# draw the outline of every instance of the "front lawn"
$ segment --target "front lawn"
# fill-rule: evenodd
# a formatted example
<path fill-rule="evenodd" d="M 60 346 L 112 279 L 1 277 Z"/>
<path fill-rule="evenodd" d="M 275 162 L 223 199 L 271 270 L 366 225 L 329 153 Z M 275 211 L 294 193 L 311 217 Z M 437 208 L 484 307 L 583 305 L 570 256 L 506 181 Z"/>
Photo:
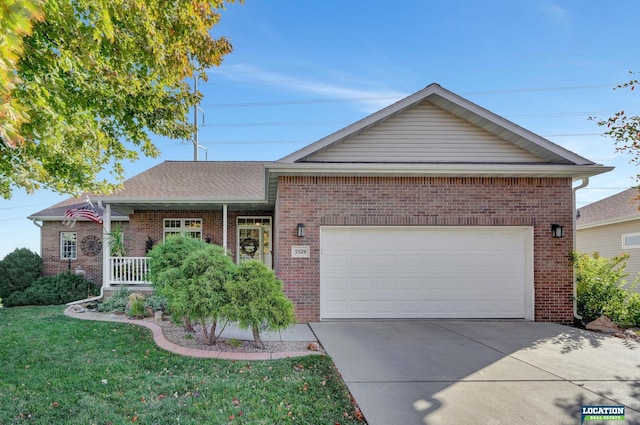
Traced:
<path fill-rule="evenodd" d="M 209 424 L 359 424 L 345 385 L 328 357 L 318 355 L 274 361 L 230 361 L 186 358 L 169 353 L 156 347 L 148 329 L 120 323 L 84 321 L 65 317 L 62 313 L 63 307 L 25 307 L 0 309 L 0 424 L 5 425 L 17 423 L 32 424 Z"/>

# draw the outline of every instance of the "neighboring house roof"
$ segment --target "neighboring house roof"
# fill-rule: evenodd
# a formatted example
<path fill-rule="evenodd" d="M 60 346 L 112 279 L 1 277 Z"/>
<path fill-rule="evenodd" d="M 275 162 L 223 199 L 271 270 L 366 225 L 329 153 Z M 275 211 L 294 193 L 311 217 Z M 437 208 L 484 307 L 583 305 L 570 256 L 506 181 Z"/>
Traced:
<path fill-rule="evenodd" d="M 577 210 L 576 226 L 577 230 L 627 221 L 640 219 L 640 191 L 636 188 L 631 188 L 624 191 L 593 203 L 582 207 Z"/>
<path fill-rule="evenodd" d="M 63 219 L 64 215 L 67 210 L 79 208 L 87 206 L 86 196 L 78 198 L 73 197 L 62 201 L 48 208 L 28 216 L 29 219 L 43 221 L 59 221 Z M 111 217 L 112 221 L 129 221 L 129 216 L 115 209 L 112 212 Z M 103 216 L 103 209 L 94 202 L 92 202 L 96 211 L 99 216 Z M 88 219 L 78 218 L 77 221 L 89 221 Z M 95 199 L 92 195 L 90 198 L 93 200 Z"/>

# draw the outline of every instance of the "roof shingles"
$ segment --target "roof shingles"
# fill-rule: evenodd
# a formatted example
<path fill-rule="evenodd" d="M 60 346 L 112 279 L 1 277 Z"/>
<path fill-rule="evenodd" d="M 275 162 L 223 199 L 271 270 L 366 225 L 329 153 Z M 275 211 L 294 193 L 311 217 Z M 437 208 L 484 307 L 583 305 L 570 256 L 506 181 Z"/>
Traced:
<path fill-rule="evenodd" d="M 126 198 L 147 199 L 170 199 L 174 200 L 187 199 L 210 199 L 259 200 L 264 199 L 265 170 L 263 162 L 246 161 L 236 162 L 204 162 L 182 161 L 166 161 L 152 168 L 125 181 L 122 189 L 109 196 L 118 199 Z"/>
<path fill-rule="evenodd" d="M 640 191 L 636 188 L 631 188 L 624 191 L 580 208 L 578 208 L 579 215 L 576 220 L 577 227 L 585 226 L 590 224 L 610 221 L 621 220 L 636 216 L 640 219 L 640 213 L 639 209 L 640 205 Z"/>

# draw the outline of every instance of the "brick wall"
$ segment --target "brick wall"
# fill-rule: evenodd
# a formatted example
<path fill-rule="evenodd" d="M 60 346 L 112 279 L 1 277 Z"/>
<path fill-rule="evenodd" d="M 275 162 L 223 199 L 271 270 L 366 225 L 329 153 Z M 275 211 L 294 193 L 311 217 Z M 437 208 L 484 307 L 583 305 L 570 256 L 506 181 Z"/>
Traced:
<path fill-rule="evenodd" d="M 102 251 L 94 255 L 86 255 L 81 248 L 82 240 L 88 236 L 95 236 L 101 240 L 103 239 L 103 229 L 102 225 L 94 222 L 86 221 L 77 221 L 72 228 L 61 223 L 63 222 L 45 221 L 42 223 L 41 238 L 41 256 L 43 260 L 43 276 L 50 276 L 55 275 L 69 269 L 73 271 L 80 269 L 85 271 L 85 274 L 88 279 L 100 285 L 102 284 L 102 260 L 103 256 Z M 77 259 L 69 261 L 61 259 L 60 243 L 60 232 L 76 232 L 78 245 L 77 254 Z M 127 223 L 123 222 L 121 225 L 127 235 Z M 117 224 L 114 222 L 111 228 Z"/>
<path fill-rule="evenodd" d="M 45 221 L 43 225 L 41 235 L 41 255 L 43 259 L 43 274 L 47 276 L 54 275 L 68 269 L 70 263 L 70 269 L 74 271 L 79 268 L 85 271 L 87 277 L 98 284 L 102 285 L 102 252 L 94 256 L 89 256 L 83 253 L 80 247 L 82 239 L 89 235 L 94 235 L 102 239 L 103 227 L 97 223 L 77 221 L 73 228 L 64 225 L 60 222 Z M 210 238 L 211 242 L 219 245 L 223 243 L 222 211 L 195 210 L 193 211 L 136 211 L 130 217 L 130 221 L 121 223 L 124 233 L 127 256 L 141 257 L 146 255 L 146 244 L 149 237 L 156 243 L 163 241 L 163 219 L 168 218 L 202 218 L 203 232 L 203 239 Z M 273 217 L 273 211 L 228 211 L 228 249 L 234 253 L 234 261 L 236 252 L 236 217 L 241 216 L 254 216 Z M 78 260 L 60 260 L 60 232 L 77 232 L 78 242 Z M 115 221 L 112 225 L 112 231 L 115 226 Z"/>
<path fill-rule="evenodd" d="M 319 321 L 319 230 L 322 225 L 369 226 L 532 226 L 534 230 L 534 267 L 535 321 L 572 322 L 572 291 L 573 269 L 569 259 L 573 239 L 572 218 L 573 212 L 571 178 L 439 178 L 417 177 L 324 177 L 280 176 L 276 206 L 275 239 L 276 249 L 274 261 L 277 276 L 284 281 L 286 294 L 295 303 L 298 322 Z M 296 235 L 296 223 L 305 223 L 304 245 L 310 245 L 311 258 L 291 260 L 291 246 L 301 244 Z M 565 238 L 553 239 L 550 230 L 551 222 L 565 226 Z"/>
<path fill-rule="evenodd" d="M 222 245 L 223 239 L 222 211 L 198 210 L 188 211 L 135 211 L 130 218 L 129 231 L 126 237 L 129 256 L 144 256 L 146 242 L 149 237 L 157 243 L 163 241 L 163 224 L 165 218 L 181 219 L 186 218 L 201 218 L 202 222 L 203 239 L 210 238 L 212 244 Z M 228 220 L 228 249 L 234 253 L 234 262 L 236 253 L 236 220 L 238 216 L 256 216 L 273 217 L 273 211 L 242 211 L 228 210 L 227 214 Z"/>

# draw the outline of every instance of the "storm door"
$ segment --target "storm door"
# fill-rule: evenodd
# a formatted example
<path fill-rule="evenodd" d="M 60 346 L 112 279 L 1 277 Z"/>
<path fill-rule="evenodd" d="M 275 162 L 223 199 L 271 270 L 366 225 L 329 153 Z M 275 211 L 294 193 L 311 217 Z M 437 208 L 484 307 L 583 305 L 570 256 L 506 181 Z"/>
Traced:
<path fill-rule="evenodd" d="M 272 230 L 271 221 L 271 217 L 237 217 L 237 245 L 236 249 L 238 262 L 250 260 L 258 260 L 264 263 L 270 268 L 272 268 L 272 255 L 271 236 Z"/>

